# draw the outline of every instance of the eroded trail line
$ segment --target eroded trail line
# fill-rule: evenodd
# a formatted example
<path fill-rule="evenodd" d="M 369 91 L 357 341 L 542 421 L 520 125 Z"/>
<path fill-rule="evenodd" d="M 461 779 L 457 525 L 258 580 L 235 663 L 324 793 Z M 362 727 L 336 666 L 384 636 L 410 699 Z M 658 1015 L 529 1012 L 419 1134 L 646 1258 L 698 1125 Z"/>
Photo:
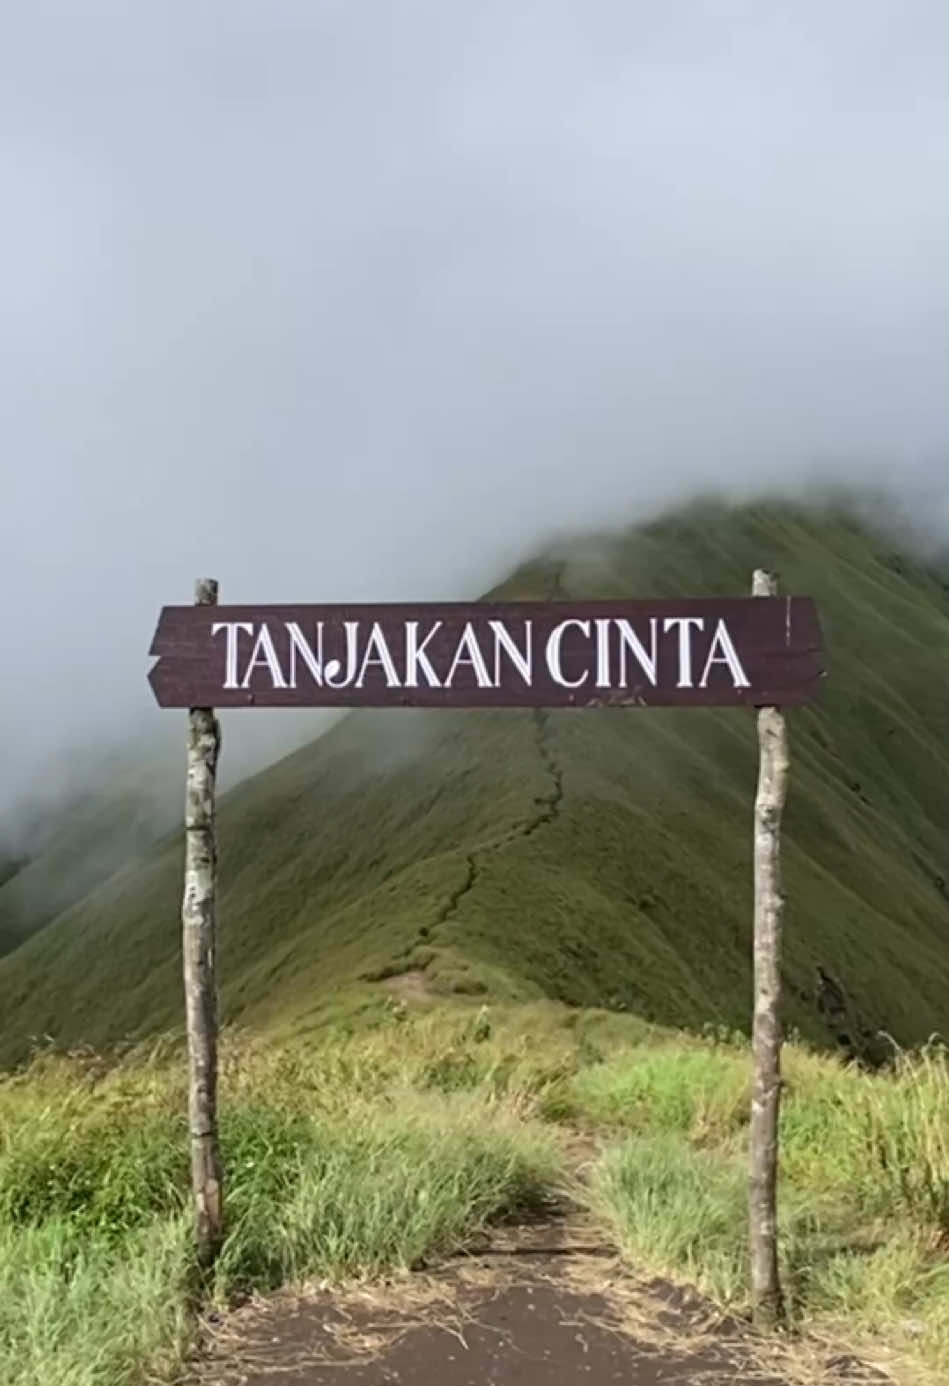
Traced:
<path fill-rule="evenodd" d="M 530 715 L 536 749 L 550 780 L 550 790 L 534 799 L 536 810 L 525 822 L 486 842 L 466 855 L 463 875 L 434 920 L 420 927 L 416 940 L 404 956 L 405 972 L 424 973 L 429 961 L 414 963 L 410 960 L 417 947 L 433 947 L 437 930 L 457 916 L 465 900 L 476 887 L 485 860 L 522 838 L 529 838 L 541 828 L 555 820 L 559 813 L 564 797 L 564 774 L 555 754 L 550 714 L 538 708 Z M 401 973 L 388 971 L 383 975 L 392 990 L 392 981 Z M 379 974 L 366 980 L 381 980 Z"/>
<path fill-rule="evenodd" d="M 465 896 L 474 888 L 478 875 L 478 867 L 476 857 L 473 853 L 467 856 L 467 871 L 464 879 L 458 888 L 450 895 L 448 900 L 433 924 L 424 926 L 419 930 L 420 938 L 428 941 L 434 929 L 450 920 L 456 915 Z"/>
<path fill-rule="evenodd" d="M 538 708 L 533 715 L 538 751 L 552 781 L 551 793 L 539 801 L 544 805 L 543 809 L 524 830 L 523 835 L 530 836 L 541 826 L 552 821 L 558 814 L 564 796 L 563 779 L 563 772 L 554 755 L 550 723 L 550 714 Z"/>
<path fill-rule="evenodd" d="M 549 713 L 539 709 L 532 714 L 536 745 L 541 759 L 550 777 L 551 785 L 549 793 L 535 799 L 538 810 L 527 822 L 487 842 L 467 856 L 467 875 L 460 888 L 453 892 L 440 915 L 431 929 L 455 916 L 464 898 L 474 887 L 480 873 L 482 861 L 522 838 L 529 837 L 544 825 L 550 823 L 557 817 L 564 797 L 563 772 L 554 755 Z"/>

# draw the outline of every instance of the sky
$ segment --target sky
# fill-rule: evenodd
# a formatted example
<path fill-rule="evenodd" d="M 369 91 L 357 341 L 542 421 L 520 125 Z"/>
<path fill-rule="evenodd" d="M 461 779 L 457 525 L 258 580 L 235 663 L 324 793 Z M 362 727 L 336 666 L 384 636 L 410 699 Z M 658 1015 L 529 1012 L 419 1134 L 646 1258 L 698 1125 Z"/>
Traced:
<path fill-rule="evenodd" d="M 161 604 L 190 601 L 195 577 L 216 576 L 226 602 L 434 599 L 477 595 L 551 534 L 642 517 L 698 489 L 744 490 L 831 478 L 925 488 L 927 521 L 949 530 L 949 9 L 939 0 L 295 0 L 142 0 L 139 4 L 34 1 L 6 8 L 0 27 L 0 425 L 3 439 L 0 568 L 6 595 L 0 689 L 0 821 L 97 761 L 105 746 L 181 733 L 147 691 L 148 646 Z M 250 758 L 300 730 L 261 712 L 234 736 Z"/>

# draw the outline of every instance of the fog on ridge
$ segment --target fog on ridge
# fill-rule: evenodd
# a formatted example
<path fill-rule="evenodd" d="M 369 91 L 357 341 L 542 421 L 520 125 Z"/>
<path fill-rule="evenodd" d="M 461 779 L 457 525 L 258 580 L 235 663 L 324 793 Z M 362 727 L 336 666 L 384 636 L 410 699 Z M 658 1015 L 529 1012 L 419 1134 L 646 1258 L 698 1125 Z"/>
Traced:
<path fill-rule="evenodd" d="M 94 769 L 100 750 L 140 736 L 143 746 L 181 732 L 149 700 L 146 652 L 160 605 L 189 600 L 195 576 L 218 576 L 224 601 L 452 598 L 478 593 L 551 533 L 637 518 L 701 489 L 747 490 L 831 479 L 888 483 L 937 536 L 946 532 L 946 363 L 949 358 L 948 11 L 927 0 L 680 1 L 642 6 L 607 0 L 366 3 L 226 0 L 131 7 L 104 0 L 37 1 L 8 15 L 0 58 L 5 212 L 0 228 L 3 474 L 0 544 L 7 630 L 0 694 L 0 830 L 14 825 L 25 799 L 49 797 Z M 247 765 L 300 735 L 300 724 L 261 714 L 243 733 Z"/>

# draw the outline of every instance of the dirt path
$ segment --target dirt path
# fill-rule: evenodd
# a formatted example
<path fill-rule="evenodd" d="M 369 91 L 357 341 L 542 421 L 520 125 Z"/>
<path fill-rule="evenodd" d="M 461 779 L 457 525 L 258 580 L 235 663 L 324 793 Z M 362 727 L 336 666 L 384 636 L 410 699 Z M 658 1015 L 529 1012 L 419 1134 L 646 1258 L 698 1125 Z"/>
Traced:
<path fill-rule="evenodd" d="M 451 1386 L 571 1386 L 620 1382 L 632 1386 L 789 1386 L 887 1380 L 851 1361 L 829 1361 L 816 1350 L 806 1361 L 798 1350 L 793 1358 L 755 1339 L 743 1325 L 717 1316 L 696 1297 L 661 1281 L 635 1281 L 594 1226 L 573 1210 L 560 1209 L 537 1221 L 497 1230 L 472 1250 L 443 1267 L 405 1277 L 388 1285 L 275 1296 L 246 1306 L 210 1328 L 206 1355 L 193 1386 Z"/>
<path fill-rule="evenodd" d="M 606 1291 L 582 1283 L 575 1265 L 571 1275 L 553 1274 L 542 1258 L 520 1262 L 514 1275 L 495 1268 L 480 1276 L 475 1268 L 452 1275 L 437 1289 L 420 1285 L 344 1296 L 342 1301 L 317 1296 L 308 1300 L 274 1303 L 250 1312 L 235 1338 L 218 1343 L 221 1354 L 204 1381 L 235 1386 L 389 1386 L 569 1386 L 584 1382 L 653 1386 L 702 1381 L 703 1385 L 785 1386 L 784 1378 L 762 1374 L 760 1366 L 722 1341 L 692 1342 L 671 1330 L 657 1338 L 655 1324 L 639 1332 Z"/>

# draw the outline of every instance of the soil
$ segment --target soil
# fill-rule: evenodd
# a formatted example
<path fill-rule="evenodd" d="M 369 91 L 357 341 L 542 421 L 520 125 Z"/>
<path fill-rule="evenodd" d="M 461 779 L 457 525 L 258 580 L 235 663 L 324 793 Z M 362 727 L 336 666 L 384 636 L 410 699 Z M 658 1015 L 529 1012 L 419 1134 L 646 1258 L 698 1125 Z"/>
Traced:
<path fill-rule="evenodd" d="M 382 984 L 384 988 L 397 998 L 409 1003 L 430 1000 L 430 995 L 424 970 L 413 969 L 390 977 L 384 980 Z"/>
<path fill-rule="evenodd" d="M 886 1381 L 886 1376 L 849 1359 L 830 1360 L 819 1348 L 786 1350 L 778 1341 L 757 1338 L 745 1324 L 716 1313 L 694 1293 L 659 1280 L 635 1281 L 594 1225 L 569 1212 L 497 1230 L 463 1256 L 383 1285 L 331 1289 L 318 1286 L 297 1295 L 283 1294 L 247 1304 L 222 1321 L 208 1322 L 204 1358 L 190 1382 L 195 1386 L 579 1386 L 622 1382 L 626 1386 L 783 1386 Z"/>

